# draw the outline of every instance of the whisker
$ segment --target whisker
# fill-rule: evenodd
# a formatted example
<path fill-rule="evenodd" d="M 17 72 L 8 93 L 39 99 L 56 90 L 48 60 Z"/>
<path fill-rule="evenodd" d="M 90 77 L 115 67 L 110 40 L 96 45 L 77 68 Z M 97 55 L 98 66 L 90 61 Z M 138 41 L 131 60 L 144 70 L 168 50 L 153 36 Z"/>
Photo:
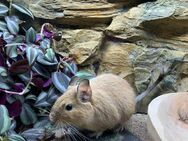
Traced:
<path fill-rule="evenodd" d="M 70 135 L 73 139 L 73 140 L 77 141 L 77 139 L 73 136 L 75 135 L 71 134 Z"/>
<path fill-rule="evenodd" d="M 50 130 L 61 130 L 63 134 L 62 136 L 66 139 L 64 140 L 70 139 L 74 141 L 79 141 L 77 140 L 82 141 L 90 141 L 90 139 L 80 132 L 79 131 L 78 129 L 69 123 L 65 121 L 62 120 L 61 123 L 57 122 L 57 123 L 53 129 Z M 67 126 L 68 131 L 70 127 L 70 130 L 68 134 L 67 135 L 66 127 Z M 72 132 L 74 134 L 71 134 L 71 130 Z"/>
<path fill-rule="evenodd" d="M 75 130 L 71 129 L 73 132 L 75 136 L 79 138 L 79 141 L 81 139 L 81 141 L 82 141 L 82 139 L 85 139 L 81 137 Z"/>
<path fill-rule="evenodd" d="M 84 139 L 84 141 L 86 141 L 86 139 L 89 140 L 91 140 L 77 130 L 75 127 L 69 124 L 69 125 L 76 134 L 82 139 Z"/>

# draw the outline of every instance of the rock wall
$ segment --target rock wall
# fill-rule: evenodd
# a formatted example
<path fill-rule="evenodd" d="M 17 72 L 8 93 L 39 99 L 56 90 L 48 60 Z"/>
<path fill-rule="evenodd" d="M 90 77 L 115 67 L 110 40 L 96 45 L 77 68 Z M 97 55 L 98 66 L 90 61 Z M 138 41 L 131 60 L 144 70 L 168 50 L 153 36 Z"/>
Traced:
<path fill-rule="evenodd" d="M 106 72 L 111 72 L 119 75 L 128 80 L 139 94 L 143 92 L 160 78 L 160 81 L 150 95 L 143 99 L 138 108 L 139 112 L 146 112 L 148 103 L 157 96 L 168 92 L 183 91 L 188 91 L 188 67 L 187 63 L 188 43 L 188 0 L 160 0 L 147 2 L 143 0 L 33 0 L 14 0 L 14 2 L 19 2 L 24 4 L 32 11 L 35 16 L 45 22 L 50 22 L 63 32 L 62 40 L 58 44 L 58 50 L 61 52 L 67 52 L 75 56 L 78 64 L 81 69 L 89 70 L 98 74 Z"/>

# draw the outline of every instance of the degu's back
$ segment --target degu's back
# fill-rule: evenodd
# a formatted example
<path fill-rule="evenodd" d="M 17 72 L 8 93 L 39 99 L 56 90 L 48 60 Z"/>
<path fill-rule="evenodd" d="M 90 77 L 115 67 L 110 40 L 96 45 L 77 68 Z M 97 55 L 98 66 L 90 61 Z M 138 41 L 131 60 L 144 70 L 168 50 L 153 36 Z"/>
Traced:
<path fill-rule="evenodd" d="M 97 77 L 90 80 L 90 85 L 92 90 L 92 94 L 93 100 L 95 107 L 101 108 L 102 105 L 103 111 L 110 109 L 112 111 L 107 111 L 105 112 L 110 112 L 114 114 L 120 118 L 122 125 L 122 122 L 126 122 L 135 111 L 135 93 L 133 89 L 127 81 L 123 79 L 118 76 L 111 74 L 104 74 L 97 76 Z"/>

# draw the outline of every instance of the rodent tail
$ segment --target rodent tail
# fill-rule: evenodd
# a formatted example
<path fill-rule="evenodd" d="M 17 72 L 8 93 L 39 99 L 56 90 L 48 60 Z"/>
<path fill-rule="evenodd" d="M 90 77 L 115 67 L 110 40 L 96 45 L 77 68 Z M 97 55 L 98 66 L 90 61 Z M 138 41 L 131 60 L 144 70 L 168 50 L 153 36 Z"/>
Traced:
<path fill-rule="evenodd" d="M 160 75 L 162 76 L 158 76 L 160 77 L 150 86 L 146 89 L 147 90 L 141 93 L 141 94 L 137 96 L 135 100 L 136 100 L 136 103 L 140 102 L 141 100 L 151 93 L 156 86 L 163 80 L 163 76 L 165 75 Z"/>
<path fill-rule="evenodd" d="M 172 72 L 177 68 L 177 62 L 180 62 L 178 61 L 182 62 L 184 60 L 174 60 L 170 66 L 167 66 L 167 68 L 162 68 L 161 73 L 161 74 L 158 78 L 152 85 L 147 88 L 148 89 L 136 97 L 136 103 L 140 102 L 143 98 L 150 94 L 153 90 L 163 79 L 164 78 Z"/>

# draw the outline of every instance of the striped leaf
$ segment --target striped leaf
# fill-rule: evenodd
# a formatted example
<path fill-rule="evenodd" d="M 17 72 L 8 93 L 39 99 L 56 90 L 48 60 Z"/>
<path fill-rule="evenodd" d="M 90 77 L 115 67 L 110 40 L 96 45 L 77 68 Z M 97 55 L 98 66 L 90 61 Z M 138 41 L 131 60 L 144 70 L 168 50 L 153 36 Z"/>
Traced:
<path fill-rule="evenodd" d="M 36 32 L 32 27 L 30 28 L 26 31 L 26 42 L 29 43 L 34 43 L 36 39 Z"/>
<path fill-rule="evenodd" d="M 75 63 L 73 63 L 73 62 L 69 64 L 70 63 L 64 62 L 63 62 L 65 66 L 65 71 L 66 73 L 70 72 L 75 75 L 78 69 Z"/>
<path fill-rule="evenodd" d="M 0 75 L 3 76 L 7 76 L 8 75 L 7 72 L 6 68 L 5 68 L 1 66 L 0 67 Z"/>
<path fill-rule="evenodd" d="M 7 31 L 7 25 L 4 21 L 0 21 L 0 31 Z"/>
<path fill-rule="evenodd" d="M 94 75 L 88 72 L 84 71 L 80 71 L 76 73 L 75 76 L 79 77 L 81 80 L 84 79 L 91 79 L 95 77 Z"/>
<path fill-rule="evenodd" d="M 7 46 L 6 50 L 6 54 L 11 58 L 13 58 L 17 57 L 18 53 L 17 52 L 17 46 Z"/>
<path fill-rule="evenodd" d="M 38 49 L 31 47 L 27 47 L 26 51 L 26 55 L 30 66 L 33 65 L 33 64 L 35 61 L 38 55 L 39 54 Z"/>
<path fill-rule="evenodd" d="M 9 117 L 7 108 L 3 105 L 0 105 L 0 120 L 1 118 L 0 123 L 0 135 L 4 133 L 10 128 L 11 124 L 11 119 Z"/>
<path fill-rule="evenodd" d="M 16 19 L 13 17 L 6 16 L 5 18 L 7 25 L 8 29 L 12 35 L 13 34 L 16 35 L 19 31 L 19 25 L 17 19 Z"/>
<path fill-rule="evenodd" d="M 9 90 L 11 87 L 7 84 L 5 82 L 1 82 L 0 80 L 0 88 L 2 89 Z"/>
<path fill-rule="evenodd" d="M 31 11 L 23 6 L 22 5 L 13 3 L 12 6 L 14 8 L 22 13 L 23 13 L 29 16 L 33 19 L 34 19 L 34 17 Z"/>
<path fill-rule="evenodd" d="M 3 35 L 3 39 L 8 43 L 12 42 L 12 41 L 14 38 L 15 37 L 8 32 L 4 32 Z"/>
<path fill-rule="evenodd" d="M 47 100 L 47 96 L 48 94 L 47 93 L 43 91 L 44 92 L 41 92 L 37 98 L 36 103 L 35 101 L 35 106 L 38 107 L 46 107 L 51 105 L 45 100 Z"/>
<path fill-rule="evenodd" d="M 54 59 L 51 63 L 50 61 L 46 59 L 46 57 L 40 54 L 39 56 L 38 54 L 37 60 L 38 62 L 44 65 L 51 66 L 57 65 L 58 63 L 57 59 L 55 56 Z"/>
<path fill-rule="evenodd" d="M 45 59 L 51 62 L 53 62 L 55 58 L 55 53 L 52 48 L 49 48 L 46 50 Z"/>
<path fill-rule="evenodd" d="M 52 81 L 55 87 L 62 93 L 64 93 L 66 90 L 69 84 L 70 78 L 63 73 L 61 72 L 55 72 L 53 73 L 52 74 Z"/>
<path fill-rule="evenodd" d="M 23 132 L 22 135 L 27 141 L 38 141 L 43 139 L 45 135 L 45 129 L 43 128 L 31 128 L 33 129 L 29 129 Z"/>
<path fill-rule="evenodd" d="M 9 141 L 26 141 L 21 135 L 17 134 L 10 134 L 12 135 L 8 136 Z"/>
<path fill-rule="evenodd" d="M 45 49 L 50 48 L 50 40 L 46 38 L 47 39 L 43 39 L 40 43 L 40 46 Z"/>
<path fill-rule="evenodd" d="M 8 7 L 0 3 L 0 15 L 3 15 L 7 13 L 9 9 L 8 8 Z"/>
<path fill-rule="evenodd" d="M 29 106 L 31 105 L 29 105 L 25 103 L 24 103 L 22 107 L 22 111 L 20 115 L 20 118 L 23 124 L 26 125 L 34 124 L 37 120 L 37 118 L 36 114 L 32 108 Z"/>

